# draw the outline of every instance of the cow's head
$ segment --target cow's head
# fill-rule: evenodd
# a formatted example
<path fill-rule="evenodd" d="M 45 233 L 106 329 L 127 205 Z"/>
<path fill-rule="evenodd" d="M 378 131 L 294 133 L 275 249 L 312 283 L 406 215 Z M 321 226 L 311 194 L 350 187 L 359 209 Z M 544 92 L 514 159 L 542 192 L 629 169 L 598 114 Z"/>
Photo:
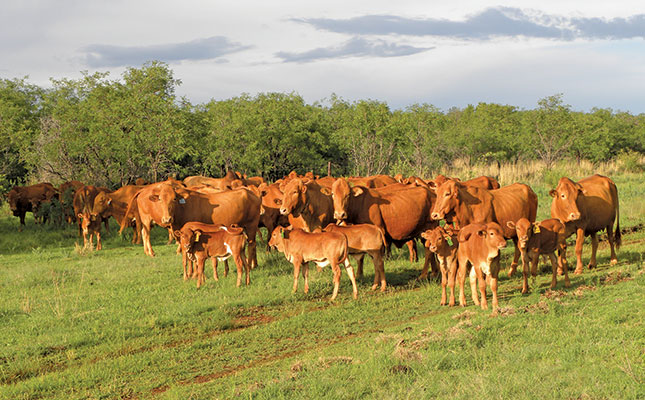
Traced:
<path fill-rule="evenodd" d="M 553 199 L 551 209 L 552 217 L 560 219 L 563 222 L 575 221 L 581 218 L 581 213 L 576 202 L 580 194 L 585 194 L 584 188 L 579 184 L 566 177 L 562 177 L 559 181 L 556 189 L 550 191 L 549 194 Z"/>
<path fill-rule="evenodd" d="M 285 215 L 292 214 L 295 216 L 299 216 L 300 212 L 303 210 L 307 203 L 306 193 L 308 188 L 301 179 L 296 178 L 280 185 L 280 189 L 283 193 L 283 195 L 280 204 L 280 214 Z"/>
<path fill-rule="evenodd" d="M 90 234 L 89 233 L 89 228 L 92 221 L 91 215 L 86 212 L 82 212 L 84 213 L 78 213 L 77 215 L 79 223 L 80 221 L 80 226 L 84 235 Z"/>
<path fill-rule="evenodd" d="M 456 238 L 456 231 L 449 227 L 444 227 L 438 226 L 433 229 L 428 230 L 422 233 L 421 237 L 426 240 L 424 245 L 432 252 L 436 252 L 445 250 L 454 246 L 457 246 L 458 242 Z"/>
<path fill-rule="evenodd" d="M 179 243 L 181 248 L 185 253 L 189 260 L 195 261 L 193 250 L 195 244 L 201 240 L 202 231 L 198 229 L 192 229 L 188 227 L 183 227 L 182 229 L 173 231 L 173 235 Z"/>
<path fill-rule="evenodd" d="M 153 188 L 145 194 L 158 212 L 159 221 L 159 225 L 163 227 L 168 227 L 172 224 L 177 207 L 181 204 L 185 204 L 188 192 L 178 189 L 176 190 L 171 186 L 167 184 L 160 184 Z"/>
<path fill-rule="evenodd" d="M 284 252 L 285 248 L 285 239 L 288 240 L 290 231 L 285 228 L 281 226 L 277 226 L 273 231 L 270 239 L 268 243 L 270 247 L 275 248 L 280 252 Z"/>
<path fill-rule="evenodd" d="M 436 200 L 432 210 L 431 217 L 434 220 L 440 220 L 445 218 L 447 214 L 454 210 L 458 205 L 459 190 L 462 188 L 461 184 L 454 180 L 448 178 L 448 180 L 436 188 Z"/>
<path fill-rule="evenodd" d="M 334 209 L 334 218 L 340 221 L 344 220 L 348 218 L 349 205 L 350 197 L 357 197 L 364 193 L 364 189 L 357 186 L 351 187 L 346 179 L 342 178 L 339 178 L 332 184 L 331 193 Z"/>
<path fill-rule="evenodd" d="M 533 224 L 526 218 L 522 218 L 515 222 L 511 221 L 507 221 L 508 228 L 515 230 L 518 240 L 518 247 L 521 249 L 526 249 L 529 240 L 533 233 Z"/>
<path fill-rule="evenodd" d="M 15 217 L 19 215 L 18 204 L 21 198 L 22 198 L 21 189 L 20 187 L 15 187 L 10 191 L 8 192 L 7 197 L 9 204 L 9 206 Z"/>
<path fill-rule="evenodd" d="M 96 218 L 100 214 L 106 211 L 111 203 L 111 199 L 106 192 L 100 191 L 96 196 L 93 203 L 91 211 L 91 215 Z"/>

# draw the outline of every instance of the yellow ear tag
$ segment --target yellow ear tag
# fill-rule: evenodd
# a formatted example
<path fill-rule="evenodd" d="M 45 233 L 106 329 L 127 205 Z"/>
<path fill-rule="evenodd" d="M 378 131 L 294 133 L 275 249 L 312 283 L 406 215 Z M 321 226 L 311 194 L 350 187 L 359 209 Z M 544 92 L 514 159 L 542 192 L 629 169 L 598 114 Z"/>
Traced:
<path fill-rule="evenodd" d="M 538 223 L 534 223 L 533 229 L 533 233 L 540 233 L 540 227 Z"/>
<path fill-rule="evenodd" d="M 195 238 L 195 240 L 193 241 L 197 242 L 199 241 L 201 233 L 200 235 L 200 232 L 197 232 Z"/>

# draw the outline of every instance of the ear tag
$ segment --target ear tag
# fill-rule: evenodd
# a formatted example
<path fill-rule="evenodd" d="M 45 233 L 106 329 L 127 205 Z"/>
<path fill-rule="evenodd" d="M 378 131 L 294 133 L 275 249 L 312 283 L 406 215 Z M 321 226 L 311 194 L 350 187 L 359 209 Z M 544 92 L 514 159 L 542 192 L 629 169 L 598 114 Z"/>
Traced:
<path fill-rule="evenodd" d="M 540 233 L 540 227 L 538 223 L 534 223 L 533 229 L 533 233 Z"/>
<path fill-rule="evenodd" d="M 198 232 L 197 231 L 195 238 L 195 240 L 193 241 L 197 242 L 199 241 L 201 234 Z"/>
<path fill-rule="evenodd" d="M 446 224 L 446 223 L 445 219 L 443 219 L 439 221 L 439 225 L 440 227 L 444 227 Z"/>
<path fill-rule="evenodd" d="M 179 204 L 185 204 L 186 202 L 186 200 L 182 198 L 179 199 Z"/>
<path fill-rule="evenodd" d="M 454 220 L 452 223 L 453 228 L 456 229 L 456 223 Z"/>
<path fill-rule="evenodd" d="M 452 237 L 447 236 L 449 237 L 445 237 L 445 239 L 446 241 L 449 246 L 453 246 L 453 242 L 451 238 Z"/>
<path fill-rule="evenodd" d="M 284 238 L 285 238 L 285 233 L 283 229 L 281 232 L 281 237 Z"/>

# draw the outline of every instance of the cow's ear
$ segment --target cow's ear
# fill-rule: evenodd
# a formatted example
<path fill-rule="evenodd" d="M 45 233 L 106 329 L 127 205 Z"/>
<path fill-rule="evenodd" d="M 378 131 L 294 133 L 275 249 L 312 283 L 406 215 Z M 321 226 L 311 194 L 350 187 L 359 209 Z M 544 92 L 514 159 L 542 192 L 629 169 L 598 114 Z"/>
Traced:
<path fill-rule="evenodd" d="M 303 181 L 304 184 L 303 185 L 301 190 L 299 191 L 304 194 L 307 190 L 308 188 L 309 187 L 305 184 L 308 183 Z"/>
<path fill-rule="evenodd" d="M 322 189 L 321 187 L 321 192 L 326 195 L 329 196 L 333 195 L 332 194 L 331 190 L 329 188 L 325 187 L 323 187 Z"/>
<path fill-rule="evenodd" d="M 78 213 L 77 216 L 80 220 L 81 219 L 83 218 L 83 214 L 82 213 Z"/>
<path fill-rule="evenodd" d="M 283 193 L 284 193 L 286 186 L 286 184 L 284 180 L 279 184 L 279 190 Z"/>
<path fill-rule="evenodd" d="M 267 193 L 268 195 L 268 185 L 267 187 L 266 183 L 263 183 L 258 186 L 258 190 L 261 197 L 264 197 Z"/>
<path fill-rule="evenodd" d="M 174 230 L 173 232 L 173 236 L 178 240 L 179 240 L 181 236 L 181 232 L 178 230 Z"/>
<path fill-rule="evenodd" d="M 360 187 L 353 187 L 351 190 L 353 196 L 356 197 L 357 197 L 363 194 L 364 192 L 364 190 Z"/>
<path fill-rule="evenodd" d="M 431 190 L 436 191 L 437 187 L 437 185 L 435 181 L 433 180 L 429 180 L 427 183 L 428 186 Z"/>
<path fill-rule="evenodd" d="M 149 198 L 150 201 L 155 201 L 153 202 L 159 201 L 159 196 L 157 195 L 150 195 Z"/>
<path fill-rule="evenodd" d="M 586 189 L 585 189 L 578 183 L 576 183 L 576 189 L 577 189 L 579 193 L 586 194 Z"/>
<path fill-rule="evenodd" d="M 488 232 L 484 229 L 477 231 L 477 234 L 481 237 L 486 237 L 487 233 Z"/>
<path fill-rule="evenodd" d="M 508 228 L 513 229 L 513 230 L 516 229 L 516 224 L 512 221 L 507 221 L 507 224 L 506 224 Z"/>
<path fill-rule="evenodd" d="M 471 230 L 467 232 L 460 232 L 458 236 L 458 241 L 461 242 L 467 242 L 471 236 L 472 234 Z"/>
<path fill-rule="evenodd" d="M 112 200 L 110 199 L 108 199 L 107 204 L 108 205 L 110 205 Z"/>
<path fill-rule="evenodd" d="M 549 191 L 549 195 L 552 197 L 556 198 L 557 196 L 557 191 L 554 189 L 553 189 Z"/>
<path fill-rule="evenodd" d="M 277 205 L 282 205 L 282 199 L 278 198 L 277 198 L 275 200 L 274 198 L 274 203 Z"/>

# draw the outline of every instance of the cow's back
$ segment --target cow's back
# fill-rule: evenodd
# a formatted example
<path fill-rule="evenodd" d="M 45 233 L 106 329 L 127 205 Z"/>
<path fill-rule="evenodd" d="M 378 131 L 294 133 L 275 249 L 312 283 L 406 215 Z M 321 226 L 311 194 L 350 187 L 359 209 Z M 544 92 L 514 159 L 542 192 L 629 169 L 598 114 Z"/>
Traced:
<path fill-rule="evenodd" d="M 494 220 L 502 227 L 505 237 L 512 237 L 516 236 L 515 230 L 508 227 L 506 222 L 510 221 L 515 222 L 522 218 L 526 218 L 531 222 L 535 222 L 537 211 L 537 196 L 529 186 L 521 183 L 517 183 L 498 189 L 489 191 L 493 197 L 493 202 Z"/>
<path fill-rule="evenodd" d="M 178 206 L 175 214 L 173 225 L 182 226 L 188 222 L 198 222 L 227 225 L 235 224 L 247 228 L 255 227 L 254 232 L 249 232 L 249 236 L 254 235 L 260 218 L 259 214 L 261 199 L 247 189 L 237 189 L 219 193 L 207 194 L 191 191 L 185 203 Z"/>
<path fill-rule="evenodd" d="M 578 182 L 585 191 L 584 195 L 578 197 L 578 204 L 581 214 L 581 220 L 585 221 L 585 231 L 597 231 L 603 229 L 608 225 L 612 225 L 616 218 L 616 211 L 618 207 L 618 196 L 616 184 L 610 178 L 599 175 L 595 175 L 583 179 Z"/>
<path fill-rule="evenodd" d="M 436 225 L 430 218 L 433 202 L 433 193 L 427 189 L 422 187 L 411 187 L 404 189 L 381 193 L 378 206 L 387 234 L 395 240 L 407 240 Z"/>

